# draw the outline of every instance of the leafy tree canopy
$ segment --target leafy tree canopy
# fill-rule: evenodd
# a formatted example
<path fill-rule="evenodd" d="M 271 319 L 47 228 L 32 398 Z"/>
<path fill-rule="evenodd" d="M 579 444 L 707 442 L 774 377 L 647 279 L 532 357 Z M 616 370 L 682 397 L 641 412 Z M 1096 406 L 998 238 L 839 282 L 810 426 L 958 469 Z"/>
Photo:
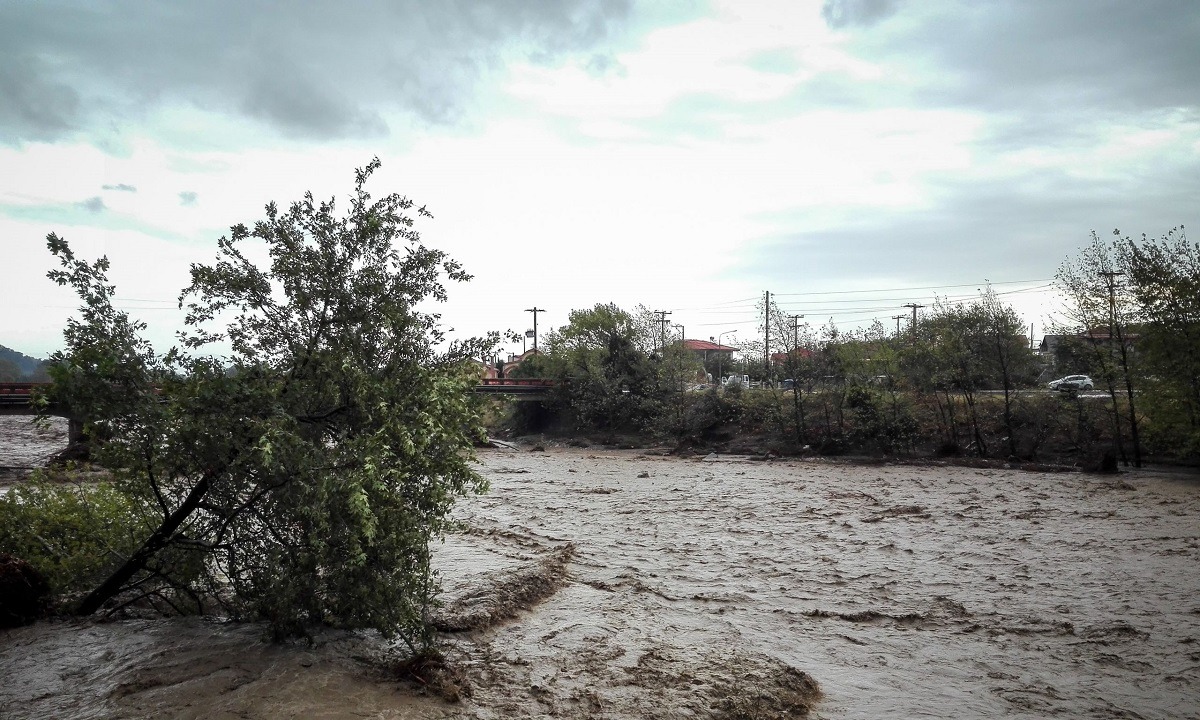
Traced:
<path fill-rule="evenodd" d="M 56 397 L 87 421 L 101 461 L 115 471 L 119 489 L 155 518 L 137 548 L 104 562 L 97 583 L 78 606 L 84 613 L 140 598 L 196 609 L 219 605 L 234 616 L 267 619 L 278 637 L 302 633 L 310 622 L 374 628 L 421 651 L 432 638 L 425 613 L 436 589 L 428 544 L 444 530 L 454 498 L 486 488 L 472 468 L 471 442 L 483 431 L 468 387 L 475 381 L 467 359 L 490 355 L 497 337 L 452 343 L 444 350 L 438 315 L 422 310 L 427 301 L 446 299 L 445 281 L 467 281 L 469 276 L 442 252 L 423 246 L 414 224 L 429 213 L 398 194 L 374 200 L 364 187 L 380 161 L 359 170 L 347 210 L 340 215 L 334 199 L 317 203 L 310 193 L 283 212 L 272 203 L 254 226 L 236 225 L 219 241 L 216 262 L 191 267 L 191 283 L 179 297 L 188 314 L 178 347 L 159 355 L 139 336 L 143 326 L 112 306 L 105 258 L 89 264 L 75 257 L 66 241 L 52 234 L 47 244 L 62 266 L 50 278 L 76 289 L 84 304 L 65 332 L 66 349 L 52 358 Z"/>

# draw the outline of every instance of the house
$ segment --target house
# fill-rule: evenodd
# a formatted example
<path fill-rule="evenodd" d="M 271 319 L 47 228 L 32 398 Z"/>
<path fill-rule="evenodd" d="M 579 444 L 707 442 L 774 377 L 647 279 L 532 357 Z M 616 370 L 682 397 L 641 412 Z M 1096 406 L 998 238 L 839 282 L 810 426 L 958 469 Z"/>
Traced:
<path fill-rule="evenodd" d="M 513 372 L 517 370 L 522 363 L 536 355 L 543 355 L 538 349 L 530 349 L 520 354 L 509 354 L 508 359 L 502 363 L 502 369 L 498 377 L 511 377 Z"/>
<path fill-rule="evenodd" d="M 789 362 L 789 357 L 794 361 L 798 362 L 812 357 L 814 353 L 810 350 L 803 348 L 795 348 L 789 352 L 777 352 L 771 354 L 771 362 L 774 367 L 779 367 L 784 366 Z"/>
<path fill-rule="evenodd" d="M 488 363 L 474 359 L 470 361 L 477 372 L 478 377 L 485 380 L 499 378 L 499 371 L 495 364 Z"/>
<path fill-rule="evenodd" d="M 724 363 L 729 361 L 733 353 L 739 351 L 738 347 L 726 346 L 715 342 L 702 340 L 686 339 L 682 342 L 685 349 L 695 354 L 702 362 L 707 363 L 710 358 L 716 359 L 719 356 Z"/>
<path fill-rule="evenodd" d="M 1088 362 L 1088 357 L 1094 354 L 1095 349 L 1106 349 L 1110 352 L 1115 352 L 1119 346 L 1117 335 L 1112 332 L 1108 326 L 1095 326 L 1077 334 L 1069 334 L 1045 335 L 1036 350 L 1050 370 L 1061 367 L 1073 370 Z M 1121 327 L 1119 334 L 1127 351 L 1136 353 L 1136 345 L 1140 337 L 1137 326 Z"/>
<path fill-rule="evenodd" d="M 1054 355 L 1066 336 L 1059 334 L 1046 334 L 1043 338 L 1036 351 L 1042 355 Z"/>

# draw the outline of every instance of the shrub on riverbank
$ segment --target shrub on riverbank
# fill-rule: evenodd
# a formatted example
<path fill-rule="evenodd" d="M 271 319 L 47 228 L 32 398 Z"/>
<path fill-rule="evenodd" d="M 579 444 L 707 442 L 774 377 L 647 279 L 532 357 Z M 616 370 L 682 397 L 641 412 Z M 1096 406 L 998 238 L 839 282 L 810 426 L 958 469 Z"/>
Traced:
<path fill-rule="evenodd" d="M 792 390 L 742 389 L 678 393 L 644 431 L 631 429 L 621 435 L 623 443 L 666 444 L 728 452 L 772 452 L 783 454 L 856 455 L 906 457 L 971 457 L 1059 463 L 1098 470 L 1112 459 L 1123 460 L 1114 438 L 1115 424 L 1107 398 L 1025 392 L 1010 399 L 1008 423 L 1004 419 L 1005 404 L 1002 396 L 977 395 L 971 407 L 961 395 L 907 393 L 869 387 L 820 390 L 804 397 L 804 413 L 798 413 Z M 564 420 L 552 403 L 513 402 L 498 428 L 512 434 L 543 433 L 612 442 L 613 430 Z"/>
<path fill-rule="evenodd" d="M 139 533 L 144 533 L 152 520 L 148 510 L 130 495 L 120 492 L 109 482 L 54 482 L 41 471 L 31 481 L 15 486 L 0 499 L 0 553 L 8 553 L 25 561 L 46 580 L 55 602 L 87 591 L 109 571 L 118 558 L 134 551 L 140 542 Z"/>

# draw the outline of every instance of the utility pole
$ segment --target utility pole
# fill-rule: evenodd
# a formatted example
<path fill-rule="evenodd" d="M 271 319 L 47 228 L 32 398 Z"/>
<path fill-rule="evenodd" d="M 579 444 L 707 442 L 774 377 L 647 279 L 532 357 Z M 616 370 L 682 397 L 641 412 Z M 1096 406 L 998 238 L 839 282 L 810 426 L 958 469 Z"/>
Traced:
<path fill-rule="evenodd" d="M 912 333 L 914 341 L 916 337 L 916 330 L 917 310 L 926 306 L 914 303 L 908 303 L 903 305 L 912 309 L 912 323 L 910 329 Z"/>
<path fill-rule="evenodd" d="M 771 370 L 770 343 L 769 344 L 771 314 L 770 295 L 770 291 L 765 291 L 764 318 L 764 328 L 765 336 L 764 340 L 765 382 L 769 386 L 772 374 Z"/>
<path fill-rule="evenodd" d="M 803 319 L 806 315 L 801 314 L 799 315 L 791 315 L 789 316 L 793 323 L 794 339 L 793 345 L 793 349 L 798 347 L 798 319 Z"/>
<path fill-rule="evenodd" d="M 896 316 L 892 316 L 892 319 L 896 320 L 896 337 L 899 338 L 900 334 L 900 322 L 905 316 L 902 314 Z"/>
<path fill-rule="evenodd" d="M 1098 274 L 1105 276 L 1109 292 L 1110 302 L 1110 322 L 1109 331 L 1111 340 L 1114 332 L 1115 318 L 1115 277 L 1124 275 L 1126 273 L 1119 271 L 1102 271 Z"/>
<path fill-rule="evenodd" d="M 524 311 L 533 313 L 533 325 L 534 337 L 533 349 L 536 355 L 538 350 L 537 316 L 538 312 L 545 312 L 545 309 L 536 308 L 536 304 L 533 308 L 527 309 Z"/>
<path fill-rule="evenodd" d="M 658 323 L 660 327 L 660 340 L 659 344 L 662 351 L 665 353 L 665 329 L 668 322 L 666 316 L 671 315 L 671 311 L 658 310 L 653 312 L 660 317 L 658 317 Z"/>
<path fill-rule="evenodd" d="M 686 337 L 684 325 L 673 324 L 672 328 L 679 328 L 681 340 L 680 342 L 682 351 L 686 349 L 683 344 Z M 684 381 L 682 368 L 682 364 L 680 367 L 680 376 L 679 380 L 680 384 L 680 391 L 683 392 L 684 388 Z M 682 359 L 682 354 L 680 356 Z"/>
<path fill-rule="evenodd" d="M 1109 342 L 1110 346 L 1115 342 L 1120 359 L 1121 373 L 1124 377 L 1129 413 L 1129 419 L 1135 467 L 1141 468 L 1142 464 L 1139 432 L 1136 415 L 1133 384 L 1130 374 L 1128 349 L 1125 340 L 1123 330 L 1117 322 L 1115 307 L 1115 277 L 1125 275 L 1120 271 L 1103 271 L 1098 273 L 1106 277 L 1109 292 L 1110 306 Z M 1120 422 L 1115 393 L 1113 393 L 1114 420 L 1118 428 Z M 1118 449 L 1126 466 L 1128 462 L 1124 455 L 1123 445 L 1118 441 Z M 1110 380 L 1110 393 L 1112 386 Z"/>

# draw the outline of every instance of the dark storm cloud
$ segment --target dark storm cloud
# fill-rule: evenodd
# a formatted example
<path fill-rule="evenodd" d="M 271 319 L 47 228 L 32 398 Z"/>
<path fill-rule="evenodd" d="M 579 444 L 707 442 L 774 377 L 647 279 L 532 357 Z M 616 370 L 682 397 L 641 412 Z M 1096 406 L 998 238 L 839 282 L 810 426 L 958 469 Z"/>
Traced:
<path fill-rule="evenodd" d="M 52 76 L 51 70 L 38 57 L 11 55 L 4 24 L 0 21 L 0 140 L 10 137 L 39 141 L 54 139 L 77 128 L 81 121 L 80 97 L 73 88 Z M 5 12 L 0 11 L 0 19 Z"/>
<path fill-rule="evenodd" d="M 198 200 L 198 193 L 191 191 L 182 191 L 178 193 L 181 204 L 185 206 L 195 206 Z"/>
<path fill-rule="evenodd" d="M 102 190 L 128 192 L 137 192 L 137 187 L 127 184 L 121 183 L 113 185 L 107 184 L 102 186 Z"/>
<path fill-rule="evenodd" d="M 164 101 L 187 102 L 208 110 L 237 113 L 264 121 L 293 136 L 322 138 L 377 135 L 388 131 L 381 113 L 399 109 L 427 122 L 452 122 L 468 108 L 470 96 L 481 76 L 511 52 L 546 62 L 566 53 L 594 50 L 628 14 L 628 0 L 578 0 L 535 2 L 500 0 L 460 3 L 408 0 L 337 4 L 273 4 L 224 0 L 206 3 L 119 2 L 99 3 L 5 3 L 0 6 L 0 141 L 53 140 L 94 123 L 130 115 Z"/>
<path fill-rule="evenodd" d="M 1079 179 L 1061 170 L 1038 170 L 1004 181 L 962 181 L 940 187 L 932 210 L 873 210 L 860 216 L 869 220 L 845 223 L 829 231 L 785 231 L 761 239 L 745 256 L 745 264 L 737 273 L 755 274 L 777 291 L 812 284 L 816 278 L 849 278 L 885 275 L 931 285 L 965 281 L 1051 278 L 1063 260 L 1085 244 L 1092 229 L 1104 236 L 1116 227 L 1127 233 L 1157 236 L 1176 225 L 1198 224 L 1194 199 L 1200 196 L 1200 175 L 1193 167 L 1163 167 L 1151 177 L 1129 174 L 1119 181 Z M 777 219 L 783 227 L 802 227 L 803 212 Z M 1192 216 L 1179 216 L 1181 207 Z"/>
<path fill-rule="evenodd" d="M 1001 3 L 949 2 L 941 4 L 919 3 L 904 5 L 892 22 L 852 34 L 855 50 L 869 57 L 927 69 L 917 95 L 922 104 L 962 104 L 998 112 L 1032 110 L 1080 115 L 1096 108 L 1135 112 L 1146 108 L 1196 108 L 1200 100 L 1200 4 L 1192 0 L 1148 0 L 1140 3 L 1123 0 L 1009 0 Z"/>

